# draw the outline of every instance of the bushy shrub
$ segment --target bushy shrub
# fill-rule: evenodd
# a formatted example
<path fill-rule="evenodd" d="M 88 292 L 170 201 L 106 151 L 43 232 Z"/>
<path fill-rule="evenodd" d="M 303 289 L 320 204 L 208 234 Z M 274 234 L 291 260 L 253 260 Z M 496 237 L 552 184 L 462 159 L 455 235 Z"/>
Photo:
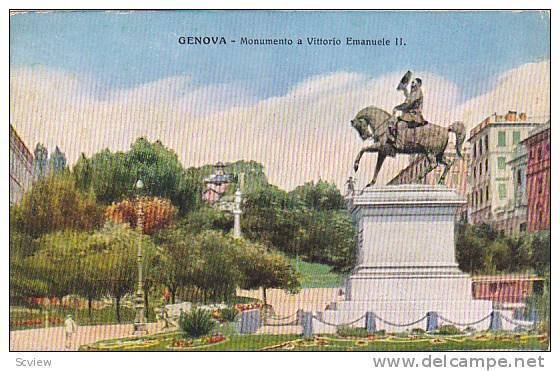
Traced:
<path fill-rule="evenodd" d="M 342 337 L 366 337 L 370 335 L 365 328 L 360 328 L 345 326 L 341 326 L 337 328 L 337 335 L 338 335 Z"/>
<path fill-rule="evenodd" d="M 196 308 L 188 312 L 183 312 L 180 317 L 179 321 L 179 325 L 185 337 L 190 337 L 194 338 L 209 334 L 215 326 L 215 322 L 212 318 L 211 312 L 203 309 Z"/>
<path fill-rule="evenodd" d="M 233 322 L 236 318 L 239 312 L 235 307 L 228 307 L 220 310 L 220 319 L 227 322 Z"/>
<path fill-rule="evenodd" d="M 414 328 L 411 330 L 411 334 L 417 335 L 421 335 L 425 333 L 425 330 L 421 328 Z"/>
<path fill-rule="evenodd" d="M 443 335 L 457 335 L 462 333 L 462 331 L 453 325 L 443 325 L 438 328 L 438 334 Z"/>

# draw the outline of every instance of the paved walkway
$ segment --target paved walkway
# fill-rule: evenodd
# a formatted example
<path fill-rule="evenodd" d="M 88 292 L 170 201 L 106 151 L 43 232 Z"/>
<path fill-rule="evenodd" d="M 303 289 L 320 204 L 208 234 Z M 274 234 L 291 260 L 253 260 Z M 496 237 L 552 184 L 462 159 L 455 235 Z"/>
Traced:
<path fill-rule="evenodd" d="M 77 350 L 79 346 L 106 339 L 120 338 L 131 336 L 133 328 L 132 324 L 110 324 L 112 325 L 79 326 L 77 331 L 74 335 L 72 344 L 69 350 L 65 348 L 65 332 L 63 326 L 38 329 L 34 329 L 10 331 L 10 351 L 54 351 Z M 155 333 L 158 327 L 156 323 L 149 323 L 147 328 L 149 333 Z"/>
<path fill-rule="evenodd" d="M 281 324 L 288 323 L 296 319 L 295 314 L 298 309 L 302 309 L 305 311 L 324 311 L 327 304 L 342 299 L 339 295 L 339 288 L 309 288 L 301 290 L 298 294 L 290 294 L 284 290 L 276 289 L 267 289 L 267 303 L 273 307 L 275 315 L 282 319 L 276 320 L 272 319 L 268 321 L 271 324 Z M 259 334 L 298 334 L 302 331 L 301 326 L 295 326 L 263 326 L 256 332 Z M 262 291 L 257 290 L 243 291 L 243 296 L 252 297 L 262 299 Z"/>

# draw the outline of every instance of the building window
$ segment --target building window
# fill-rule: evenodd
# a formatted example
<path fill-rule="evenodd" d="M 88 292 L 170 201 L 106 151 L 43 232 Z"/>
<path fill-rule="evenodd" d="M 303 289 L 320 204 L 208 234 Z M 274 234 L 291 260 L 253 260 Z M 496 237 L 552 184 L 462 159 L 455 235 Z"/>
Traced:
<path fill-rule="evenodd" d="M 512 133 L 513 145 L 514 145 L 518 144 L 520 141 L 520 133 L 519 131 L 515 131 Z"/>
<path fill-rule="evenodd" d="M 476 164 L 473 168 L 473 180 L 476 181 Z"/>
<path fill-rule="evenodd" d="M 506 135 L 505 131 L 499 131 L 498 134 L 498 147 L 505 147 L 506 145 Z"/>
<path fill-rule="evenodd" d="M 498 184 L 498 195 L 500 200 L 502 200 L 506 198 L 507 189 L 506 188 L 506 184 L 502 183 Z"/>
<path fill-rule="evenodd" d="M 482 138 L 479 140 L 479 150 L 481 156 L 483 153 Z"/>
<path fill-rule="evenodd" d="M 540 177 L 539 176 L 537 181 L 538 187 L 538 194 L 541 194 L 543 189 L 542 178 Z"/>
<path fill-rule="evenodd" d="M 521 169 L 518 169 L 517 172 L 517 184 L 520 185 L 522 184 L 522 173 Z"/>
<path fill-rule="evenodd" d="M 486 159 L 485 162 L 485 171 L 487 175 L 488 173 L 488 159 Z"/>
<path fill-rule="evenodd" d="M 488 135 L 485 135 L 485 151 L 488 152 L 489 144 L 489 139 Z"/>
<path fill-rule="evenodd" d="M 486 186 L 486 200 L 488 203 L 489 199 L 489 186 Z"/>
<path fill-rule="evenodd" d="M 505 157 L 501 156 L 497 158 L 498 164 L 498 169 L 500 170 L 504 170 L 506 167 L 506 161 Z"/>
<path fill-rule="evenodd" d="M 476 158 L 477 151 L 476 142 L 475 142 L 473 146 L 473 158 Z"/>
<path fill-rule="evenodd" d="M 481 177 L 482 173 L 482 163 L 479 168 L 479 179 Z"/>
<path fill-rule="evenodd" d="M 537 150 L 537 158 L 539 161 L 542 160 L 542 149 L 540 145 Z"/>

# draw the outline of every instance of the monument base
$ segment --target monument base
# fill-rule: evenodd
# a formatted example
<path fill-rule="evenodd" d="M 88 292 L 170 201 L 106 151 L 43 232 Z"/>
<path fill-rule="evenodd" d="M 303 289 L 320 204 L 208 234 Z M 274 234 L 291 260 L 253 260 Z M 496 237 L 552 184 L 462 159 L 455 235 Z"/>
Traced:
<path fill-rule="evenodd" d="M 478 330 L 488 330 L 493 309 L 490 301 L 472 300 L 472 284 L 468 275 L 460 271 L 455 259 L 454 238 L 455 210 L 466 202 L 453 191 L 443 186 L 412 185 L 369 187 L 363 193 L 348 200 L 349 207 L 357 230 L 357 265 L 346 283 L 345 300 L 330 304 L 325 312 L 317 312 L 313 321 L 314 332 L 331 333 L 336 331 L 336 326 L 364 327 L 366 312 L 374 313 L 376 329 L 397 332 L 418 328 L 427 329 L 427 312 L 437 312 L 439 325 L 452 324 L 460 328 L 468 327 Z"/>

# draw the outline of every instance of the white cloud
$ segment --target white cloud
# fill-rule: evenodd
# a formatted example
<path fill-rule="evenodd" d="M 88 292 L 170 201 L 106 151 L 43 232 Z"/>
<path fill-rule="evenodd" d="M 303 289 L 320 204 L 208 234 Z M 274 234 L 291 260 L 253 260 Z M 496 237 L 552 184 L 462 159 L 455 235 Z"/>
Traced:
<path fill-rule="evenodd" d="M 13 69 L 10 79 L 12 123 L 32 150 L 38 141 L 52 149 L 56 144 L 66 152 L 69 162 L 73 163 L 81 152 L 91 154 L 107 147 L 113 150 L 126 150 L 139 135 L 153 140 L 158 139 L 175 150 L 185 166 L 197 166 L 218 161 L 255 160 L 264 163 L 270 181 L 288 190 L 306 181 L 322 178 L 342 186 L 349 175 L 353 175 L 353 158 L 363 144 L 349 123 L 357 111 L 368 105 L 376 105 L 389 111 L 403 100 L 402 94 L 395 89 L 403 71 L 375 78 L 362 74 L 343 72 L 313 77 L 295 86 L 284 95 L 256 101 L 248 89 L 236 84 L 194 85 L 189 76 L 177 76 L 160 80 L 130 89 L 112 91 L 103 98 L 97 95 L 95 81 L 67 73 L 39 68 Z M 460 91 L 455 84 L 433 73 L 417 72 L 424 82 L 425 103 L 424 114 L 429 121 L 446 125 L 457 119 L 464 119 L 469 127 L 495 111 L 504 112 L 511 109 L 533 113 L 548 113 L 548 76 L 549 62 L 541 62 L 519 67 L 500 76 L 491 90 L 464 103 L 459 103 Z M 380 175 L 379 184 L 387 181 L 406 164 L 406 156 L 387 160 Z M 365 185 L 373 174 L 376 154 L 365 154 L 358 176 L 361 184 Z"/>

